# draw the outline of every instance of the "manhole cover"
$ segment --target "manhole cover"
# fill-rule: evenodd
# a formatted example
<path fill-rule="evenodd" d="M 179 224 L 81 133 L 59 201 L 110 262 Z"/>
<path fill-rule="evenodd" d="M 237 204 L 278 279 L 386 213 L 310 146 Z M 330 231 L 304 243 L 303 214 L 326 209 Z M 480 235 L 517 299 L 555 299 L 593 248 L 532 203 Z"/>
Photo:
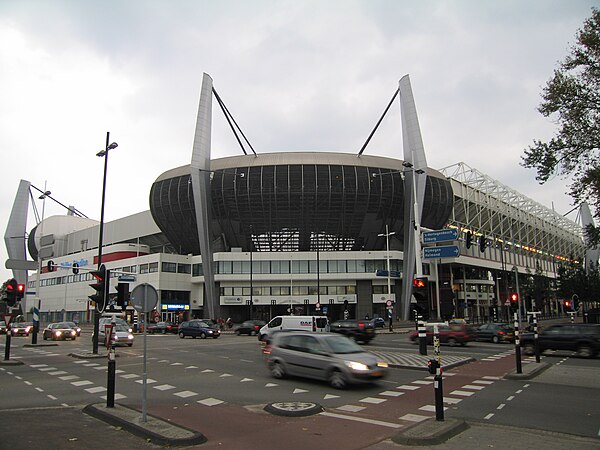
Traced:
<path fill-rule="evenodd" d="M 288 402 L 279 402 L 271 403 L 265 406 L 264 410 L 272 414 L 284 416 L 307 416 L 317 414 L 323 410 L 322 406 L 318 404 L 310 402 L 305 402 L 292 401 Z"/>

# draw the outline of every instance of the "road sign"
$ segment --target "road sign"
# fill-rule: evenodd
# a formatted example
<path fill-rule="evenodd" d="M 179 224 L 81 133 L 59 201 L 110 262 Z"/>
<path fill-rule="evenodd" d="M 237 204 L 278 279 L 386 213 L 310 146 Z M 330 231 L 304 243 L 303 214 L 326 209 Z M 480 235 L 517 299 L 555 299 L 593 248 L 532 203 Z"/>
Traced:
<path fill-rule="evenodd" d="M 118 281 L 121 282 L 135 282 L 135 276 L 133 275 L 121 275 L 118 277 Z"/>
<path fill-rule="evenodd" d="M 432 231 L 423 232 L 423 243 L 425 244 L 441 242 L 457 240 L 458 238 L 458 230 L 453 228 L 437 230 Z"/>
<path fill-rule="evenodd" d="M 143 283 L 135 287 L 131 293 L 130 297 L 133 307 L 139 312 L 147 313 L 153 310 L 156 306 L 158 302 L 158 295 L 156 289 L 151 285 L 147 283 Z"/>
<path fill-rule="evenodd" d="M 448 258 L 456 257 L 460 256 L 460 250 L 458 246 L 454 245 L 449 246 L 427 247 L 423 248 L 423 259 Z"/>

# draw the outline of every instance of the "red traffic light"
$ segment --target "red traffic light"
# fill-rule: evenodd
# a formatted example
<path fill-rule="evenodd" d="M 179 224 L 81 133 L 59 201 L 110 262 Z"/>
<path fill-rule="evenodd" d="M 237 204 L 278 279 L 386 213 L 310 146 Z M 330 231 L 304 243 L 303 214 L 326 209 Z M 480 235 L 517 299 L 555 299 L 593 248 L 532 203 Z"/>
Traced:
<path fill-rule="evenodd" d="M 566 308 L 570 308 L 571 306 L 571 302 L 570 300 L 566 300 L 564 301 L 564 305 Z"/>
<path fill-rule="evenodd" d="M 421 278 L 416 278 L 414 279 L 413 280 L 413 287 L 416 288 L 424 288 L 426 285 L 426 281 L 428 280 Z"/>
<path fill-rule="evenodd" d="M 510 296 L 510 301 L 514 303 L 518 301 L 518 294 L 516 293 L 512 293 Z"/>

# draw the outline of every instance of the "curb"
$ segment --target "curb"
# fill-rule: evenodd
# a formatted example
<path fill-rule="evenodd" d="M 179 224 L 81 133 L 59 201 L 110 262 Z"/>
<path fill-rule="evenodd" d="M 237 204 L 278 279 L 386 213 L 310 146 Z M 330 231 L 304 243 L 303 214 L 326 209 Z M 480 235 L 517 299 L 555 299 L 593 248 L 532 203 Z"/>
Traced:
<path fill-rule="evenodd" d="M 441 444 L 453 437 L 468 429 L 469 425 L 464 420 L 451 418 L 439 422 L 435 418 L 431 418 L 407 428 L 392 437 L 391 440 L 396 443 L 401 445 L 418 446 L 428 446 Z"/>
<path fill-rule="evenodd" d="M 83 408 L 83 412 L 107 423 L 114 426 L 118 426 L 135 435 L 148 440 L 156 445 L 167 446 L 188 446 L 202 444 L 208 441 L 203 434 L 147 414 L 147 422 L 141 422 L 141 412 L 125 406 L 115 404 L 114 408 L 108 408 L 104 405 L 100 404 L 90 404 Z"/>
<path fill-rule="evenodd" d="M 24 344 L 23 347 L 45 347 L 58 346 L 58 343 L 36 343 L 38 344 L 26 343 L 28 344 Z"/>
<path fill-rule="evenodd" d="M 514 380 L 527 380 L 531 379 L 535 377 L 550 367 L 550 364 L 546 363 L 529 363 L 523 368 L 528 369 L 521 373 L 516 373 L 516 370 L 504 376 L 504 378 Z M 532 368 L 529 370 L 530 366 Z"/>
<path fill-rule="evenodd" d="M 11 359 L 13 360 L 8 359 L 10 360 L 0 360 L 0 366 L 11 366 L 24 365 L 24 363 L 20 360 Z"/>

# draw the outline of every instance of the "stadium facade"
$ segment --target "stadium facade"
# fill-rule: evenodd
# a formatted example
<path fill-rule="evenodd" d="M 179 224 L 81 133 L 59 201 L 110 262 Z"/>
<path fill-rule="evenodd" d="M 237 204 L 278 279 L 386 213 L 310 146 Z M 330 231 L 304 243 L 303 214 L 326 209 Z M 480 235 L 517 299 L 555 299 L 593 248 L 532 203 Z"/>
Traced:
<path fill-rule="evenodd" d="M 318 313 L 341 319 L 346 309 L 351 317 L 404 316 L 415 307 L 433 317 L 501 317 L 510 291 L 515 291 L 515 273 L 555 279 L 559 264 L 585 259 L 582 227 L 462 163 L 438 171 L 427 167 L 408 77 L 402 79 L 399 86 L 404 144 L 404 159 L 328 152 L 290 152 L 244 155 L 211 160 L 212 79 L 204 75 L 191 164 L 163 172 L 153 184 L 149 196 L 149 210 L 104 224 L 103 263 L 112 271 L 112 294 L 120 277 L 133 275 L 130 289 L 141 283 L 151 283 L 160 294 L 155 317 L 176 322 L 192 317 L 231 317 L 235 320 L 291 313 Z M 30 230 L 27 249 L 34 262 L 41 262 L 41 274 L 28 277 L 27 264 L 11 266 L 20 282 L 27 281 L 29 294 L 21 306 L 26 315 L 39 299 L 41 322 L 61 319 L 90 321 L 91 274 L 97 266 L 99 224 L 69 211 L 68 215 L 49 217 Z M 26 261 L 25 242 L 11 238 L 24 235 L 31 183 L 21 181 L 5 237 L 10 261 Z M 420 238 L 414 239 L 419 227 L 431 230 L 454 229 L 458 238 L 452 242 L 431 244 L 456 246 L 461 254 L 421 259 Z M 427 304 L 415 304 L 410 295 L 414 272 L 429 278 Z M 559 309 L 558 299 L 545 291 L 528 306 L 551 311 Z"/>

